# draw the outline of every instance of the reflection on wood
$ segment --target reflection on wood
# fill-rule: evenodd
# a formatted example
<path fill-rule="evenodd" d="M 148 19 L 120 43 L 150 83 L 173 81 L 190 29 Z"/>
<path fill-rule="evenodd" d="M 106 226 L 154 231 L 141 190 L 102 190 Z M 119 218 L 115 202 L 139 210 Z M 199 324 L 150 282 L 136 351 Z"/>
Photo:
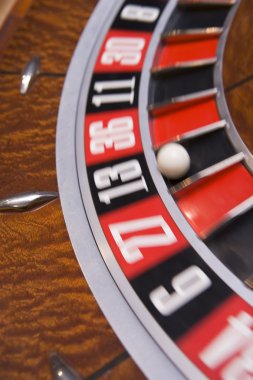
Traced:
<path fill-rule="evenodd" d="M 22 19 L 25 15 L 31 4 L 33 0 L 1 0 L 0 5 L 0 55 L 2 49 L 7 43 L 13 33 L 18 26 Z"/>
<path fill-rule="evenodd" d="M 49 73 L 60 73 L 65 74 L 75 47 L 82 31 L 96 3 L 96 0 L 75 0 L 74 3 L 69 0 L 60 0 L 56 1 L 48 0 L 35 0 L 24 21 L 10 42 L 9 47 L 5 52 L 0 63 L 0 70 L 9 70 L 21 72 L 21 71 L 29 59 L 34 56 L 40 55 L 42 64 L 41 71 Z"/>

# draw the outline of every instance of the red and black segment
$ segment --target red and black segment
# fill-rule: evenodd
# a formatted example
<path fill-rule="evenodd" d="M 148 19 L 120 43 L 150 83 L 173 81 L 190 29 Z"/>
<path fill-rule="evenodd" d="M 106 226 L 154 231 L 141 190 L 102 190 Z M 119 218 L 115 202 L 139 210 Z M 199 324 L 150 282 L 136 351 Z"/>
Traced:
<path fill-rule="evenodd" d="M 214 94 L 210 94 L 210 95 L 201 99 L 197 99 L 177 105 L 176 107 L 170 107 L 169 112 L 161 112 L 150 119 L 150 123 L 151 135 L 155 149 L 157 149 L 164 144 L 173 141 L 177 141 L 181 139 L 181 137 L 190 132 L 193 132 L 205 126 L 216 124 L 220 119 Z"/>
<path fill-rule="evenodd" d="M 136 31 L 132 32 L 130 30 L 126 31 L 117 30 L 113 30 L 108 32 L 108 34 L 104 42 L 97 61 L 95 68 L 95 72 L 111 72 L 113 73 L 119 69 L 120 71 L 133 72 L 133 66 L 135 70 L 141 71 L 144 61 L 145 56 L 151 39 L 151 34 L 147 32 L 140 32 L 136 36 Z"/>
<path fill-rule="evenodd" d="M 171 258 L 135 279 L 131 283 L 137 293 L 150 312 L 159 323 L 165 332 L 175 341 L 183 336 L 197 325 L 208 315 L 225 302 L 232 292 L 230 288 L 201 260 L 199 256 L 190 246 L 183 250 Z"/>
<path fill-rule="evenodd" d="M 204 60 L 208 61 L 213 59 L 216 55 L 219 37 L 221 33 L 221 29 L 213 29 L 212 33 L 207 34 L 203 33 L 199 30 L 195 35 L 188 35 L 182 31 L 178 35 L 175 33 L 165 33 L 161 38 L 161 43 L 154 61 L 154 71 L 161 70 L 166 72 L 168 67 L 174 66 L 184 62 L 193 61 L 191 60 L 197 61 Z"/>
<path fill-rule="evenodd" d="M 205 169 L 206 169 L 235 155 L 236 151 L 228 139 L 225 130 L 221 129 L 208 134 L 203 135 L 198 137 L 198 139 L 192 139 L 181 141 L 181 145 L 185 148 L 190 156 L 191 160 L 191 165 L 189 170 L 186 175 L 178 180 L 169 180 L 165 178 L 165 180 L 169 188 L 174 186 L 179 183 Z"/>
<path fill-rule="evenodd" d="M 252 344 L 253 320 L 252 307 L 234 294 L 212 312 L 187 334 L 186 334 L 176 342 L 183 352 L 211 379 L 250 379 L 252 372 L 251 367 L 248 365 L 252 358 Z"/>
<path fill-rule="evenodd" d="M 205 242 L 215 255 L 234 273 L 249 286 L 253 263 L 249 264 L 252 243 L 249 232 L 253 225 L 251 216 L 253 204 L 252 197 L 252 175 L 244 164 L 244 153 L 236 151 L 227 133 L 228 123 L 221 118 L 218 108 L 217 91 L 214 79 L 214 70 L 218 57 L 217 47 L 232 3 L 227 1 L 204 2 L 179 1 L 167 24 L 162 36 L 154 61 L 150 83 L 149 96 L 150 127 L 154 150 L 158 151 L 163 145 L 173 142 L 179 142 L 189 154 L 191 163 L 190 168 L 185 175 L 175 180 L 164 178 L 169 190 L 189 223 L 195 231 Z M 209 53 L 202 56 L 196 56 L 195 49 L 190 50 L 186 46 L 197 43 L 209 45 L 210 41 L 216 40 L 216 48 L 211 47 L 207 49 Z M 187 53 L 187 57 L 175 56 L 175 47 L 180 51 Z M 170 55 L 177 58 L 173 62 L 168 60 Z M 238 187 L 238 178 L 240 178 L 240 187 Z M 240 250 L 240 240 L 242 245 Z"/>
<path fill-rule="evenodd" d="M 252 232 L 253 220 L 253 213 L 252 210 L 245 213 L 231 224 L 229 224 L 216 232 L 213 236 L 206 240 L 206 244 L 217 257 L 238 277 L 248 286 L 252 287 L 253 275 L 253 265 L 252 258 L 253 236 Z"/>
<path fill-rule="evenodd" d="M 103 73 L 95 74 L 92 79 L 88 98 L 87 107 L 87 114 L 109 111 L 119 110 L 129 108 L 136 108 L 138 104 L 138 91 L 139 87 L 140 75 L 138 72 L 133 72 L 128 74 L 122 73 Z"/>
<path fill-rule="evenodd" d="M 137 109 L 125 109 L 121 111 L 106 112 L 93 114 L 87 114 L 85 120 L 85 141 L 86 163 L 88 166 L 98 164 L 102 162 L 111 161 L 116 159 L 133 155 L 143 152 L 140 133 L 138 111 Z"/>
<path fill-rule="evenodd" d="M 153 75 L 154 79 L 151 84 L 149 92 L 149 101 L 151 105 L 152 103 L 154 109 L 161 107 L 172 101 L 172 99 L 181 96 L 193 93 L 195 93 L 214 88 L 213 77 L 213 62 L 207 64 L 204 64 L 198 67 L 194 67 L 173 69 L 168 70 L 154 71 Z"/>
<path fill-rule="evenodd" d="M 158 195 L 151 197 L 128 206 L 100 216 L 100 222 L 107 240 L 122 271 L 129 280 L 136 278 L 141 274 L 165 261 L 176 254 L 188 245 L 187 241 L 168 212 L 166 208 Z"/>
<path fill-rule="evenodd" d="M 244 301 L 205 263 L 187 240 L 171 215 L 170 206 L 163 203 L 155 186 L 142 147 L 138 106 L 142 100 L 139 96 L 141 73 L 155 28 L 169 1 L 129 0 L 124 2 L 105 37 L 97 58 L 90 84 L 85 114 L 84 129 L 85 161 L 90 191 L 101 228 L 110 248 L 113 259 L 147 311 L 160 326 L 165 338 L 172 339 L 202 372 L 211 378 L 221 379 L 233 369 L 244 373 L 248 371 L 243 357 L 249 357 L 253 348 L 248 339 L 243 337 L 244 331 L 252 337 L 253 323 L 252 308 Z M 167 22 L 154 58 L 150 76 L 147 112 L 152 143 L 155 153 L 167 143 L 176 142 L 182 145 L 190 156 L 191 166 L 186 175 L 176 180 L 165 179 L 168 189 L 188 223 L 197 235 L 228 268 L 250 287 L 253 282 L 253 262 L 251 257 L 253 216 L 253 177 L 244 164 L 244 153 L 236 150 L 227 135 L 228 124 L 220 115 L 214 77 L 214 71 L 217 60 L 217 49 L 230 9 L 236 3 L 231 1 L 179 0 Z M 226 353 L 219 357 L 216 352 L 220 342 Z M 228 335 L 236 344 L 229 349 L 225 339 Z"/>
<path fill-rule="evenodd" d="M 229 10 L 229 2 L 224 1 L 216 2 L 209 2 L 193 1 L 179 1 L 177 6 L 169 19 L 166 27 L 164 33 L 165 34 L 171 31 L 178 30 L 182 30 L 210 28 L 222 28 L 228 15 Z"/>
<path fill-rule="evenodd" d="M 251 174 L 246 170 L 244 166 L 238 163 L 233 166 L 208 178 L 203 179 L 199 184 L 195 184 L 191 189 L 185 189 L 177 194 L 177 202 L 180 208 L 194 229 L 197 234 L 205 239 L 214 231 L 216 231 L 216 226 L 222 223 L 224 216 L 251 197 L 253 192 L 253 179 Z M 238 179 L 240 179 L 240 186 L 238 183 Z"/>
<path fill-rule="evenodd" d="M 88 166 L 87 170 L 91 193 L 93 198 L 94 205 L 98 215 L 107 212 L 124 207 L 151 196 L 157 193 L 148 169 L 146 161 L 143 154 L 132 156 L 114 161 L 109 161 L 103 164 L 98 164 L 94 166 Z"/>

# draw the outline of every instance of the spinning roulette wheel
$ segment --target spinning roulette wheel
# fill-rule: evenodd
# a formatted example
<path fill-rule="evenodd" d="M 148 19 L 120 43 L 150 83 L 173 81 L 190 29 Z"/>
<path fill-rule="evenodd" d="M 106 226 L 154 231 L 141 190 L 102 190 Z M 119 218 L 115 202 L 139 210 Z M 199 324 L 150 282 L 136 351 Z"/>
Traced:
<path fill-rule="evenodd" d="M 104 313 L 126 347 L 149 379 L 175 379 L 252 379 L 253 281 L 252 237 L 253 215 L 253 162 L 250 148 L 241 137 L 240 127 L 232 117 L 227 103 L 223 79 L 224 52 L 230 31 L 242 7 L 250 3 L 230 0 L 101 0 L 79 42 L 66 79 L 59 113 L 57 137 L 57 167 L 60 195 L 68 231 L 80 265 Z"/>

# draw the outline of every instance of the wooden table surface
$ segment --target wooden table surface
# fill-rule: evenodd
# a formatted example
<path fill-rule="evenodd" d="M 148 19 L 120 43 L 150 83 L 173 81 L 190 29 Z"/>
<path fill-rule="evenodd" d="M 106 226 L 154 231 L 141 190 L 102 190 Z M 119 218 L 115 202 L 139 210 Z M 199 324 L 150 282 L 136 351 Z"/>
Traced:
<path fill-rule="evenodd" d="M 49 363 L 49 353 L 56 351 L 86 379 L 144 379 L 143 375 L 126 352 L 103 316 L 82 274 L 71 246 L 64 222 L 60 204 L 58 200 L 34 212 L 16 215 L 0 215 L 1 230 L 0 237 L 0 260 L 1 264 L 0 289 L 0 379 L 9 380 L 52 379 Z M 95 5 L 95 0 L 57 0 L 35 0 L 26 16 L 3 52 L 0 64 L 0 130 L 1 138 L 0 161 L 0 198 L 23 191 L 42 190 L 57 191 L 57 185 L 55 167 L 55 138 L 57 115 L 61 92 L 66 72 L 77 41 Z M 26 62 L 34 55 L 39 55 L 42 61 L 41 74 L 29 93 L 25 96 L 19 95 L 20 73 Z"/>
<path fill-rule="evenodd" d="M 56 351 L 86 379 L 144 379 L 143 375 L 126 352 L 109 326 L 98 307 L 80 270 L 68 237 L 59 201 L 57 200 L 34 212 L 16 215 L 0 215 L 1 230 L 0 239 L 0 260 L 1 264 L 0 287 L 0 378 L 7 380 L 52 379 L 49 363 L 49 353 Z M 3 52 L 0 64 L 0 133 L 1 137 L 0 162 L 0 198 L 20 192 L 36 190 L 57 191 L 57 185 L 55 167 L 55 136 L 57 115 L 61 92 L 68 65 L 79 36 L 95 5 L 96 0 L 57 0 L 34 0 L 29 12 Z M 242 120 L 247 110 L 242 113 L 240 105 L 245 96 L 245 91 L 252 93 L 252 74 L 244 63 L 250 60 L 250 52 L 240 60 L 229 50 L 225 57 L 225 71 L 224 75 L 228 101 L 231 107 L 236 107 L 232 117 Z M 20 73 L 26 62 L 34 55 L 39 55 L 42 61 L 41 74 L 28 95 L 22 97 L 19 93 Z M 230 35 L 231 42 L 240 46 L 242 35 L 238 41 L 238 32 Z M 243 0 L 246 11 L 250 12 L 250 0 Z M 244 37 L 250 32 L 244 30 Z M 248 21 L 248 26 L 252 19 L 252 14 Z"/>
<path fill-rule="evenodd" d="M 0 0 L 0 57 L 1 59 L 1 54 L 8 41 L 16 29 L 22 21 L 31 4 L 34 0 Z"/>
<path fill-rule="evenodd" d="M 253 38 L 253 29 L 252 25 L 253 15 L 253 8 L 252 0 L 242 0 L 238 11 L 236 15 L 229 33 L 224 56 L 223 69 L 224 86 L 226 90 L 226 97 L 229 110 L 232 118 L 243 140 L 252 153 L 253 151 L 253 135 L 252 131 L 253 117 L 253 48 L 252 44 Z"/>

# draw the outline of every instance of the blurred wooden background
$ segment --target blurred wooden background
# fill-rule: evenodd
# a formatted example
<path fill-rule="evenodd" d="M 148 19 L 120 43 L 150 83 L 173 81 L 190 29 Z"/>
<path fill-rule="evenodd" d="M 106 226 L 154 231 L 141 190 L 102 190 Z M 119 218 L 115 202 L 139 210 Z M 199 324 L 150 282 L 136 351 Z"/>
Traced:
<path fill-rule="evenodd" d="M 0 0 L 0 51 L 2 51 L 7 44 L 12 35 L 21 22 L 29 8 L 33 0 Z"/>
<path fill-rule="evenodd" d="M 71 246 L 64 222 L 59 200 L 31 213 L 16 215 L 0 215 L 1 230 L 0 239 L 0 379 L 9 380 L 51 380 L 52 376 L 49 364 L 49 353 L 56 351 L 86 379 L 144 379 L 143 375 L 123 348 L 100 311 L 81 272 Z M 1 47 L 0 76 L 0 198 L 23 191 L 42 190 L 58 191 L 55 170 L 55 136 L 57 115 L 61 92 L 66 72 L 77 41 L 95 5 L 96 0 L 57 0 L 34 0 L 18 20 L 13 20 L 11 33 L 7 35 L 0 34 L 4 43 Z M 24 66 L 35 55 L 39 55 L 42 61 L 41 74 L 28 94 L 24 96 L 19 95 L 20 74 Z"/>
<path fill-rule="evenodd" d="M 226 90 L 226 99 L 231 116 L 243 140 L 251 152 L 253 154 L 253 131 L 252 133 L 253 117 L 253 47 L 252 43 L 253 39 L 253 29 L 252 25 L 253 15 L 253 5 L 252 0 L 242 0 L 238 10 L 233 21 L 232 27 L 230 30 L 226 45 L 223 66 L 223 74 L 224 86 Z"/>

